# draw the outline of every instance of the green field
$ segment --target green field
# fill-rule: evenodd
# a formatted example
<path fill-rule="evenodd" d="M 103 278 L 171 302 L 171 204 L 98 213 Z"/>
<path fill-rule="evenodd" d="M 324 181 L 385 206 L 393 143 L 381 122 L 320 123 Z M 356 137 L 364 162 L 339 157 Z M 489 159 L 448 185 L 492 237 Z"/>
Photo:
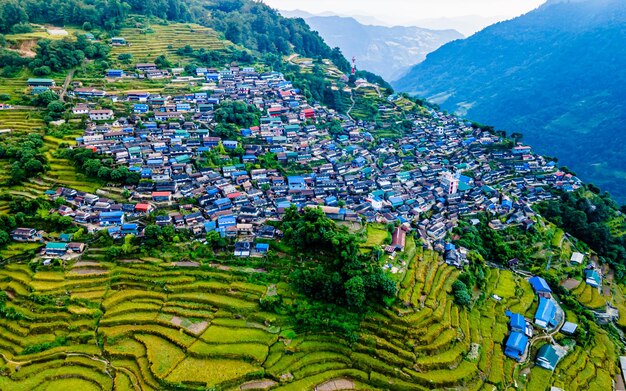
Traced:
<path fill-rule="evenodd" d="M 68 266 L 65 271 L 33 272 L 24 264 L 11 264 L 0 271 L 0 289 L 11 294 L 7 304 L 29 319 L 14 321 L 0 319 L 0 348 L 5 355 L 3 363 L 8 375 L 0 378 L 0 389 L 29 390 L 51 382 L 60 387 L 110 388 L 112 384 L 149 390 L 168 389 L 178 384 L 185 389 L 216 386 L 220 389 L 234 389 L 247 382 L 271 381 L 276 389 L 307 390 L 333 379 L 346 379 L 357 389 L 425 390 L 449 388 L 475 390 L 512 385 L 516 377 L 513 363 L 502 357 L 502 344 L 507 334 L 505 308 L 532 315 L 534 294 L 526 282 L 507 271 L 490 270 L 487 291 L 504 297 L 500 302 L 489 299 L 469 310 L 461 309 L 454 304 L 449 291 L 458 271 L 441 263 L 440 255 L 419 249 L 402 280 L 398 303 L 391 307 L 374 309 L 363 319 L 359 341 L 349 345 L 341 336 L 327 333 L 305 333 L 283 338 L 294 326 L 288 318 L 262 311 L 258 303 L 266 287 L 252 282 L 240 273 L 215 269 L 178 269 L 156 259 L 132 264 L 107 262 L 99 250 L 89 251 L 82 261 L 100 260 L 95 265 L 79 263 Z M 584 390 L 594 382 L 609 388 L 611 376 L 615 373 L 614 352 L 596 347 L 606 336 L 598 329 L 591 349 L 574 351 L 585 361 L 567 361 L 557 381 L 576 385 L 572 390 Z M 581 366 L 606 375 L 584 379 L 584 374 L 572 369 Z M 283 285 L 281 294 L 295 301 L 300 297 Z M 473 343 L 479 346 L 477 358 L 467 357 Z M 551 376 L 532 370 L 543 378 Z"/>

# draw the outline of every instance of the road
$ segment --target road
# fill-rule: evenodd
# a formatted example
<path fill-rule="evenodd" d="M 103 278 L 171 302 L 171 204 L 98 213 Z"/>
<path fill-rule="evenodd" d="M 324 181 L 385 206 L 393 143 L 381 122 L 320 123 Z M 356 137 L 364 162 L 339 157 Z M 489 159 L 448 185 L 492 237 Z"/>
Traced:
<path fill-rule="evenodd" d="M 73 78 L 75 71 L 75 69 L 73 69 L 69 71 L 63 84 L 61 92 L 59 96 L 59 100 L 64 101 L 65 96 L 67 91 L 67 89 Z"/>

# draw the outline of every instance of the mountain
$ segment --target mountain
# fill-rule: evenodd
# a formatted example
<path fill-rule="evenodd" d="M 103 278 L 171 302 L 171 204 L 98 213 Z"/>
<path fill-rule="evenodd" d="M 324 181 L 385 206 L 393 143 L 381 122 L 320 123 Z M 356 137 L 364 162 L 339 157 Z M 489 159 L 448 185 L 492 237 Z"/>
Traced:
<path fill-rule="evenodd" d="M 426 55 L 452 40 L 463 38 L 461 34 L 454 30 L 430 30 L 417 27 L 404 27 L 400 26 L 392 27 L 365 25 L 353 18 L 334 16 L 311 16 L 304 18 L 310 27 L 318 32 L 331 47 L 339 47 L 344 54 L 350 58 L 354 55 L 357 59 L 357 67 L 371 71 L 381 75 L 388 80 L 393 80 L 400 77 L 413 65 L 425 59 Z"/>
<path fill-rule="evenodd" d="M 418 19 L 413 21 L 413 24 L 425 28 L 438 30 L 445 29 L 453 29 L 458 31 L 465 36 L 469 36 L 484 28 L 497 22 L 508 18 L 505 17 L 490 17 L 475 15 L 466 15 L 468 16 L 450 17 L 434 18 Z"/>
<path fill-rule="evenodd" d="M 626 98 L 626 3 L 620 0 L 580 0 L 576 1 L 550 1 L 536 10 L 512 20 L 496 24 L 464 40 L 449 43 L 427 57 L 425 61 L 411 69 L 407 75 L 393 84 L 396 89 L 425 97 L 447 109 L 481 122 L 488 123 L 509 131 L 522 132 L 525 138 L 538 152 L 559 157 L 561 165 L 567 165 L 583 178 L 614 194 L 622 203 L 626 201 L 626 162 L 623 158 L 623 146 L 626 141 Z"/>

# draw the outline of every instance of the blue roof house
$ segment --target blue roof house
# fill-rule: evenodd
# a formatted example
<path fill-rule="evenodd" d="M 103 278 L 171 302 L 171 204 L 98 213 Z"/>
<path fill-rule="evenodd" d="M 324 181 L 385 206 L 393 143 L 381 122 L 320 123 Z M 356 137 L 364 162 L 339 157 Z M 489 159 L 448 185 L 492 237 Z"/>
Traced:
<path fill-rule="evenodd" d="M 306 189 L 306 186 L 304 177 L 300 176 L 289 176 L 288 178 L 289 190 L 302 190 Z"/>
<path fill-rule="evenodd" d="M 256 251 L 259 253 L 267 253 L 269 250 L 269 244 L 267 243 L 257 243 L 255 246 Z"/>
<path fill-rule="evenodd" d="M 589 270 L 585 270 L 585 282 L 589 285 L 596 288 L 600 286 L 602 282 L 602 280 L 600 276 L 597 272 L 598 271 L 591 269 L 587 269 Z"/>
<path fill-rule="evenodd" d="M 510 317 L 509 327 L 512 332 L 514 332 L 525 333 L 526 329 L 526 321 L 523 315 L 522 315 L 518 313 L 513 313 L 507 310 L 506 315 Z"/>
<path fill-rule="evenodd" d="M 515 359 L 517 361 L 521 361 L 523 357 L 527 347 L 528 343 L 528 337 L 522 333 L 516 332 L 512 332 L 506 342 L 504 354 L 508 357 Z"/>
<path fill-rule="evenodd" d="M 553 326 L 557 324 L 555 317 L 556 313 L 556 306 L 552 300 L 543 297 L 539 297 L 539 305 L 537 310 L 535 314 L 535 323 L 539 328 L 546 329 L 551 325 Z"/>
<path fill-rule="evenodd" d="M 99 222 L 101 226 L 120 225 L 124 224 L 124 212 L 119 212 L 101 212 L 99 218 Z"/>
<path fill-rule="evenodd" d="M 551 294 L 552 292 L 549 286 L 546 281 L 542 278 L 537 276 L 533 276 L 535 277 L 531 277 L 528 281 L 531 285 L 536 294 Z"/>
<path fill-rule="evenodd" d="M 218 225 L 220 228 L 224 228 L 232 226 L 236 226 L 237 222 L 236 223 L 236 219 L 234 216 L 230 215 L 231 216 L 220 216 L 218 219 Z"/>

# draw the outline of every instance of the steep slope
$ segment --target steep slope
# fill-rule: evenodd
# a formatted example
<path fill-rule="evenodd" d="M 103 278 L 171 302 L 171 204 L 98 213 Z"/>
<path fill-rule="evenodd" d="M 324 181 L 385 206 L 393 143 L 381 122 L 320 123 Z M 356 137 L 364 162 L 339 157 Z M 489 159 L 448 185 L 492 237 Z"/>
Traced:
<path fill-rule="evenodd" d="M 445 108 L 482 122 L 487 122 L 510 131 L 523 131 L 526 140 L 542 153 L 559 156 L 561 163 L 569 166 L 586 180 L 593 182 L 610 191 L 621 201 L 626 200 L 626 165 L 621 156 L 623 142 L 626 136 L 622 130 L 626 114 L 624 85 L 626 78 L 624 67 L 626 63 L 626 3 L 615 0 L 589 0 L 573 2 L 552 1 L 532 12 L 513 20 L 496 24 L 465 40 L 450 43 L 430 55 L 394 85 L 397 89 L 429 98 Z"/>
<path fill-rule="evenodd" d="M 318 32 L 330 46 L 340 48 L 347 57 L 357 56 L 358 67 L 379 74 L 389 81 L 399 78 L 413 65 L 425 59 L 427 54 L 435 50 L 449 41 L 464 38 L 461 34 L 454 30 L 430 30 L 417 27 L 390 27 L 367 25 L 362 24 L 353 18 L 334 16 L 314 16 L 305 18 L 310 27 Z"/>

